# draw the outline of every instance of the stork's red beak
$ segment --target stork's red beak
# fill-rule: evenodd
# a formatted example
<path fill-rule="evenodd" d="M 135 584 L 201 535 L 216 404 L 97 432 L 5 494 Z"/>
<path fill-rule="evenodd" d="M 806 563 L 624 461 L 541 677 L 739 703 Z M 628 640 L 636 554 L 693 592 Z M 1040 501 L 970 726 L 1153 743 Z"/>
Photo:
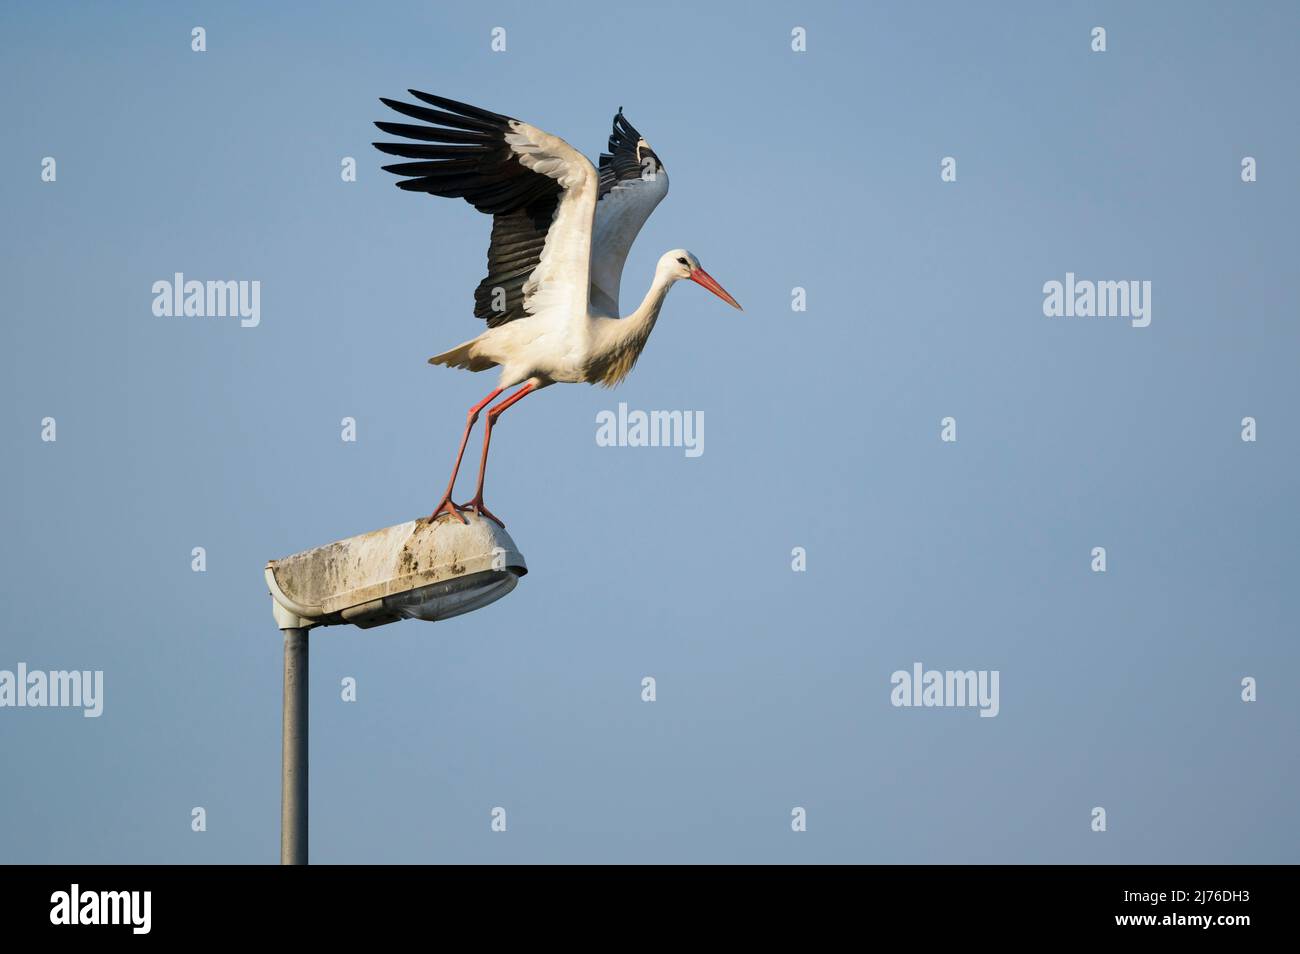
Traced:
<path fill-rule="evenodd" d="M 710 291 L 735 308 L 743 311 L 742 306 L 714 279 L 704 269 L 696 267 L 690 274 L 690 279 Z"/>

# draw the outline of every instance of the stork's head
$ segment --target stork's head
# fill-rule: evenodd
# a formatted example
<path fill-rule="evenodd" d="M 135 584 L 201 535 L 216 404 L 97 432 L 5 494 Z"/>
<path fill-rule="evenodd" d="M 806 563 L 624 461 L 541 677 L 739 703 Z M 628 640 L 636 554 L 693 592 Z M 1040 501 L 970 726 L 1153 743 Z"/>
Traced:
<path fill-rule="evenodd" d="M 657 269 L 668 274 L 674 281 L 685 279 L 693 281 L 707 289 L 738 310 L 743 310 L 739 303 L 714 279 L 702 267 L 697 257 L 686 249 L 675 249 L 664 254 L 659 261 Z"/>

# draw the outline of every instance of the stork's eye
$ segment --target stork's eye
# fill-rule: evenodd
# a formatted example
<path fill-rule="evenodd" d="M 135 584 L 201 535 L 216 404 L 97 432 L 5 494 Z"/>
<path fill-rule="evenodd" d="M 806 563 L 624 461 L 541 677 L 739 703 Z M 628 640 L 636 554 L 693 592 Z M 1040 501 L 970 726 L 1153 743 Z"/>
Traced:
<path fill-rule="evenodd" d="M 677 260 L 678 263 L 684 265 L 684 266 L 688 265 L 688 261 L 680 256 Z"/>

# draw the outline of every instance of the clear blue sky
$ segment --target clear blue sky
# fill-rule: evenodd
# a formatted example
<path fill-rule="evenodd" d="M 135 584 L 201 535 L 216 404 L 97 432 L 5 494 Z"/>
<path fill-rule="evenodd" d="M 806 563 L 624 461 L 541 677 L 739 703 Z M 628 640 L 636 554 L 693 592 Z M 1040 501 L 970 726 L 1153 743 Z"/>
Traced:
<path fill-rule="evenodd" d="M 271 862 L 278 858 L 281 648 L 261 574 L 265 560 L 428 513 L 440 493 L 465 411 L 493 381 L 426 365 L 425 358 L 478 333 L 470 293 L 482 276 L 489 221 L 463 204 L 399 192 L 371 146 L 382 97 L 421 87 L 531 121 L 596 155 L 620 104 L 665 160 L 673 187 L 631 254 L 623 301 L 638 300 L 662 251 L 685 246 L 747 307 L 742 316 L 691 285 L 675 289 L 643 359 L 619 391 L 555 386 L 502 418 L 487 490 L 533 570 L 505 601 L 454 622 L 315 631 L 312 638 L 312 860 L 318 862 L 764 861 L 955 862 L 1297 862 L 1296 485 L 1299 440 L 1295 287 L 1300 17 L 1294 4 L 530 4 L 87 4 L 6 4 L 0 15 L 3 324 L 4 546 L 0 668 L 103 669 L 105 713 L 0 708 L 0 860 L 32 862 Z M 174 274 L 262 282 L 260 327 L 153 316 L 151 285 Z M 920 661 L 928 668 L 1000 671 L 1000 714 L 890 706 L 890 674 Z M 1044 317 L 1042 284 L 1065 276 L 1152 281 L 1153 323 Z M 596 414 L 618 405 L 704 412 L 706 452 L 596 446 Z M 1259 182 L 1240 181 L 1242 156 L 1257 157 Z M 1107 573 L 1089 571 L 1092 547 L 1107 547 Z M 958 442 L 939 441 L 942 417 L 957 418 Z M 507 808 L 509 831 L 490 832 L 492 807 Z M 358 182 L 340 181 L 342 157 L 358 159 Z M 942 157 L 957 158 L 957 182 L 939 181 Z M 790 51 L 792 27 L 807 28 L 808 52 Z M 792 807 L 807 808 L 808 832 L 790 831 Z M 1240 701 L 1244 676 L 1258 678 L 1258 702 Z M 358 703 L 338 699 L 345 676 L 358 680 Z M 207 548 L 208 572 L 190 572 L 194 546 Z M 358 442 L 340 441 L 342 417 L 357 419 Z M 206 27 L 208 52 L 190 51 L 193 26 Z M 807 548 L 807 572 L 791 572 L 791 548 Z M 1108 29 L 1105 54 L 1088 49 L 1096 25 Z M 494 26 L 507 29 L 507 53 L 488 48 Z M 1257 418 L 1258 441 L 1240 440 L 1242 417 Z M 44 417 L 57 418 L 57 443 L 39 440 Z M 192 807 L 206 808 L 208 831 L 190 831 Z M 1089 830 L 1094 806 L 1107 809 L 1108 831 Z M 658 701 L 640 701 L 645 675 L 657 678 Z M 790 310 L 793 287 L 807 288 L 808 311 Z M 57 159 L 57 182 L 40 181 L 44 156 Z"/>

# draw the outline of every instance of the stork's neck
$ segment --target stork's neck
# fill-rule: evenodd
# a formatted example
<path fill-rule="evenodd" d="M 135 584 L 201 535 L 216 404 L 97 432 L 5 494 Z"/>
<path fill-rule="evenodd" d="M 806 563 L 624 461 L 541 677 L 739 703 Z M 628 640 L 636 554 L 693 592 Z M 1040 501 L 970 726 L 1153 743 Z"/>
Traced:
<path fill-rule="evenodd" d="M 665 271 L 657 270 L 650 288 L 639 307 L 623 319 L 602 321 L 602 339 L 595 351 L 595 360 L 590 369 L 592 383 L 600 383 L 611 386 L 622 380 L 631 370 L 645 345 L 661 311 L 666 294 L 676 279 Z"/>
<path fill-rule="evenodd" d="M 664 271 L 657 270 L 652 283 L 639 307 L 629 315 L 623 318 L 617 323 L 615 337 L 621 346 L 634 348 L 638 351 L 643 347 L 658 318 L 668 291 L 677 279 Z"/>

